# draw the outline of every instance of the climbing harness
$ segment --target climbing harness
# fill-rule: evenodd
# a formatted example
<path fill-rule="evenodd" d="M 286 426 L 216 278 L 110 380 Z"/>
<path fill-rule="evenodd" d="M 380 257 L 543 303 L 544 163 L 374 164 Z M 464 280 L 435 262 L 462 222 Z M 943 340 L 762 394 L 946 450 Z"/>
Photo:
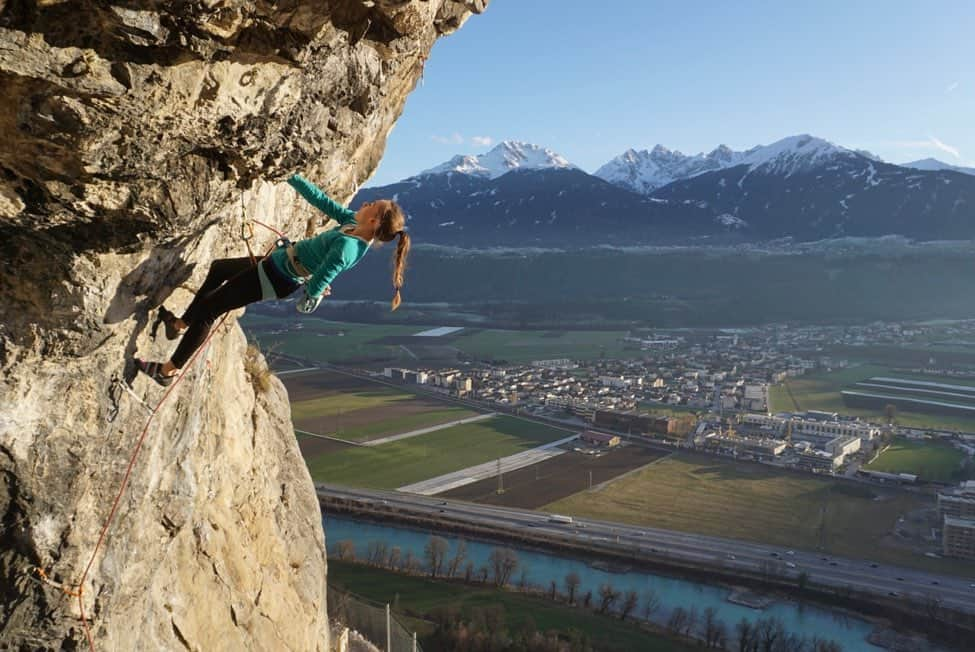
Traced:
<path fill-rule="evenodd" d="M 84 604 L 84 586 L 99 551 L 107 538 L 108 530 L 117 513 L 119 505 L 127 487 L 139 453 L 143 445 L 152 422 L 162 406 L 182 380 L 186 374 L 181 372 L 166 390 L 155 407 L 151 407 L 136 394 L 128 384 L 116 376 L 112 378 L 113 385 L 117 384 L 149 412 L 148 418 L 138 438 L 129 460 L 117 493 L 102 527 L 96 543 L 79 581 L 75 585 L 53 580 L 43 568 L 36 566 L 29 569 L 29 576 L 34 577 L 43 584 L 59 590 L 66 595 L 77 599 L 84 632 L 91 652 L 95 652 L 95 646 Z M 202 352 L 206 350 L 211 339 L 218 331 L 228 316 L 226 313 L 214 326 L 199 348 L 194 352 L 187 365 L 187 369 L 192 367 Z M 287 239 L 279 230 L 253 219 L 252 222 L 268 229 L 276 234 L 279 239 Z M 116 402 L 112 409 L 111 421 L 117 416 L 118 406 Z M 118 388 L 110 386 L 110 398 Z M 262 256 L 261 261 L 272 251 L 273 246 Z M 251 255 L 255 265 L 261 262 Z"/>

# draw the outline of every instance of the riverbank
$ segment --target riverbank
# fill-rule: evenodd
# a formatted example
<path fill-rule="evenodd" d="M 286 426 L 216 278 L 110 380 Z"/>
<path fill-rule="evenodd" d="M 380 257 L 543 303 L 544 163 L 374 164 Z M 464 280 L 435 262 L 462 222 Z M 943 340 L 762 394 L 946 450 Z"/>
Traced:
<path fill-rule="evenodd" d="M 630 566 L 638 572 L 661 573 L 689 582 L 704 584 L 729 591 L 733 588 L 741 588 L 772 596 L 778 607 L 803 610 L 800 605 L 821 609 L 844 619 L 857 619 L 870 622 L 872 627 L 887 628 L 894 623 L 900 628 L 935 634 L 941 643 L 950 646 L 952 641 L 968 641 L 965 626 L 969 623 L 933 622 L 931 615 L 945 617 L 945 610 L 924 604 L 923 599 L 900 599 L 901 605 L 878 604 L 851 590 L 829 591 L 811 585 L 808 579 L 801 588 L 791 579 L 752 572 L 739 572 L 732 568 L 695 566 L 689 561 L 661 554 L 641 556 L 603 544 L 591 543 L 587 545 L 564 538 L 557 539 L 526 528 L 511 530 L 494 527 L 488 528 L 435 515 L 405 513 L 384 508 L 379 502 L 370 506 L 334 500 L 324 502 L 326 509 L 333 513 L 343 512 L 360 519 L 387 526 L 392 522 L 445 536 L 449 533 L 464 537 L 537 551 L 541 554 L 581 560 L 590 563 L 600 560 L 618 566 Z M 863 635 L 865 641 L 869 629 Z"/>
<path fill-rule="evenodd" d="M 597 614 L 581 607 L 555 603 L 542 597 L 456 581 L 438 580 L 399 573 L 355 563 L 332 560 L 329 567 L 329 582 L 379 602 L 395 601 L 394 608 L 416 624 L 421 644 L 426 648 L 425 638 L 430 636 L 434 630 L 431 614 L 439 609 L 452 607 L 459 609 L 469 618 L 473 610 L 488 607 L 500 607 L 504 612 L 504 621 L 509 629 L 518 630 L 531 624 L 540 632 L 555 630 L 566 635 L 573 629 L 586 635 L 596 650 L 627 652 L 633 650 L 652 652 L 689 652 L 697 647 L 672 638 L 634 622 L 622 621 L 617 617 Z"/>
<path fill-rule="evenodd" d="M 875 627 L 865 619 L 811 605 L 800 605 L 788 600 L 773 601 L 766 609 L 759 611 L 727 601 L 733 589 L 712 583 L 696 582 L 667 575 L 645 572 L 634 567 L 624 574 L 600 569 L 576 557 L 564 556 L 511 543 L 489 542 L 479 538 L 469 538 L 402 525 L 382 524 L 333 514 L 326 518 L 326 532 L 331 558 L 365 560 L 376 566 L 417 574 L 427 570 L 430 546 L 439 538 L 444 561 L 441 574 L 464 580 L 476 587 L 491 585 L 499 575 L 498 560 L 513 560 L 514 566 L 503 583 L 548 595 L 562 592 L 570 576 L 576 579 L 575 601 L 602 606 L 605 590 L 616 595 L 613 612 L 621 608 L 626 596 L 632 593 L 639 603 L 632 616 L 640 616 L 659 628 L 681 632 L 689 621 L 697 621 L 691 630 L 699 630 L 706 612 L 712 612 L 714 623 L 722 623 L 729 632 L 744 620 L 748 627 L 763 622 L 778 623 L 782 630 L 810 640 L 826 632 L 848 652 L 879 652 L 866 641 Z"/>

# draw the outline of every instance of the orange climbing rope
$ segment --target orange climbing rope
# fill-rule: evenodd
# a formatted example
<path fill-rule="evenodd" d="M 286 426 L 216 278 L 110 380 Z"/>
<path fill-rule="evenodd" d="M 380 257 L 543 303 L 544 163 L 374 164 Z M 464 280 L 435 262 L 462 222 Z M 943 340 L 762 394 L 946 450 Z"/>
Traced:
<path fill-rule="evenodd" d="M 97 541 L 79 582 L 73 585 L 68 585 L 54 580 L 40 567 L 35 568 L 35 573 L 42 582 L 60 590 L 66 595 L 77 598 L 80 613 L 84 630 L 91 652 L 95 652 L 95 646 L 84 606 L 84 584 L 100 549 L 106 539 L 107 532 L 117 512 L 120 501 L 126 489 L 139 452 L 144 442 L 151 424 L 159 410 L 184 377 L 186 373 L 181 373 L 167 389 L 155 407 L 151 409 L 147 420 L 130 457 L 125 473 L 108 515 L 102 527 Z M 220 319 L 190 359 L 187 368 L 191 368 L 201 352 L 205 350 L 210 340 L 227 318 L 226 313 Z M 284 237 L 283 233 L 272 227 L 256 220 L 251 221 L 272 231 L 280 238 Z M 273 249 L 275 245 L 271 245 L 260 259 L 264 259 Z M 251 255 L 256 265 L 260 262 Z M 244 238 L 246 243 L 249 238 Z M 249 237 L 253 237 L 253 231 Z"/>

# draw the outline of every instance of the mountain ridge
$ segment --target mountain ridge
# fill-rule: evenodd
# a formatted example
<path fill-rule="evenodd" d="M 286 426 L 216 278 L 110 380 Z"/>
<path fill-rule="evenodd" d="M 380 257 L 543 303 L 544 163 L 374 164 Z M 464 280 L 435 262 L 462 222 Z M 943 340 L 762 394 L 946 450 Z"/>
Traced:
<path fill-rule="evenodd" d="M 950 170 L 916 170 L 881 161 L 868 152 L 849 149 L 807 134 L 800 134 L 739 152 L 722 145 L 707 154 L 688 156 L 659 145 L 649 152 L 625 151 L 614 174 L 588 174 L 551 150 L 531 145 L 531 152 L 546 152 L 534 162 L 523 157 L 509 165 L 488 167 L 484 160 L 501 160 L 510 140 L 474 161 L 478 167 L 469 172 L 449 162 L 397 183 L 360 190 L 357 200 L 392 196 L 403 205 L 416 236 L 433 243 L 459 245 L 475 236 L 479 245 L 517 246 L 645 243 L 663 240 L 673 243 L 698 242 L 703 239 L 758 241 L 791 237 L 802 241 L 849 237 L 877 237 L 895 235 L 922 240 L 975 238 L 975 177 Z M 639 164 L 649 176 L 639 175 Z"/>

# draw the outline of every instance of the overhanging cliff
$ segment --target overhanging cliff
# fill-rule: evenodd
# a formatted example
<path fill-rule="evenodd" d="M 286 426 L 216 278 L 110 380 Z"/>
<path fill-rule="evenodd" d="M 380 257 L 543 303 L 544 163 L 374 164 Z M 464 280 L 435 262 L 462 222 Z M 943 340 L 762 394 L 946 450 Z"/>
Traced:
<path fill-rule="evenodd" d="M 92 559 L 81 598 L 97 647 L 112 650 L 219 649 L 308 650 L 327 649 L 324 540 L 315 494 L 292 434 L 286 394 L 275 378 L 266 383 L 264 361 L 247 353 L 243 335 L 231 316 L 155 416 L 103 546 L 95 546 L 142 428 L 164 391 L 126 364 L 133 355 L 165 359 L 172 345 L 149 337 L 150 312 L 163 302 L 178 312 L 186 306 L 212 258 L 246 254 L 240 235 L 245 216 L 300 236 L 311 213 L 280 181 L 300 170 L 343 201 L 370 175 L 435 40 L 485 8 L 488 0 L 295 0 L 276 3 L 209 0 L 175 3 L 0 0 L 0 640 L 11 649 L 75 649 L 85 645 L 78 600 L 37 579 L 36 569 L 73 588 Z M 258 231 L 254 249 L 264 249 L 271 237 Z M 116 381 L 133 380 L 134 396 Z"/>

